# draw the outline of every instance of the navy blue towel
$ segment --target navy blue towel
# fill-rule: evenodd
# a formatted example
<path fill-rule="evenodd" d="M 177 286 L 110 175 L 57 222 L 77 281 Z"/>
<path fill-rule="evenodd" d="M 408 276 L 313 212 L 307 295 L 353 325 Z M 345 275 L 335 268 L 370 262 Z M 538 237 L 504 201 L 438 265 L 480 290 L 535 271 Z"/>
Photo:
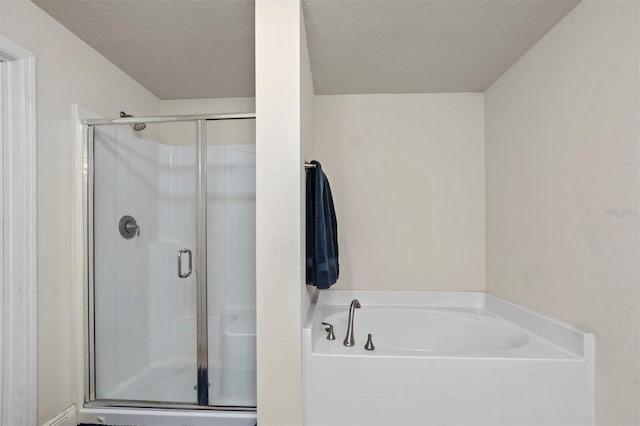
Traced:
<path fill-rule="evenodd" d="M 332 195 L 328 180 L 322 169 L 321 164 L 316 161 L 311 161 L 316 166 L 307 170 L 306 183 L 306 283 L 313 285 L 320 289 L 327 289 L 335 283 L 339 276 L 338 248 L 337 223 Z"/>

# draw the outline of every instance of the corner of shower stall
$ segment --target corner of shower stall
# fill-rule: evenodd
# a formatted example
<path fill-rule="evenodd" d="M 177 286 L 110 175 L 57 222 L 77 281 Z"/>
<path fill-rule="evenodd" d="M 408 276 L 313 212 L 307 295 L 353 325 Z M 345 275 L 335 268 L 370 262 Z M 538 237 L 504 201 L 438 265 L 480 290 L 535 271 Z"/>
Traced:
<path fill-rule="evenodd" d="M 132 118 L 88 121 L 86 125 L 87 169 L 87 229 L 88 267 L 86 283 L 87 383 L 84 406 L 98 409 L 110 421 L 145 423 L 145 419 L 125 417 L 142 413 L 146 409 L 163 408 L 165 420 L 180 410 L 192 410 L 212 425 L 215 418 L 224 419 L 224 424 L 254 424 L 256 399 L 255 252 L 255 116 L 251 113 L 202 116 L 150 117 L 134 119 L 147 125 L 143 130 L 134 130 Z"/>

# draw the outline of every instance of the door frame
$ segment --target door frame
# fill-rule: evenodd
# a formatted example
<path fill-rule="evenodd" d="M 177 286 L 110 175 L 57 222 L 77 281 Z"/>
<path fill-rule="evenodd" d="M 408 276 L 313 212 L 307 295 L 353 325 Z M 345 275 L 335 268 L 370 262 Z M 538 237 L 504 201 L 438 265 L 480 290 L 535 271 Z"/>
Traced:
<path fill-rule="evenodd" d="M 36 171 L 37 167 L 36 150 L 36 62 L 34 54 L 0 35 L 0 187 L 1 199 L 0 218 L 2 225 L 0 233 L 0 303 L 2 307 L 0 318 L 0 424 L 36 425 L 37 421 L 37 204 Z"/>

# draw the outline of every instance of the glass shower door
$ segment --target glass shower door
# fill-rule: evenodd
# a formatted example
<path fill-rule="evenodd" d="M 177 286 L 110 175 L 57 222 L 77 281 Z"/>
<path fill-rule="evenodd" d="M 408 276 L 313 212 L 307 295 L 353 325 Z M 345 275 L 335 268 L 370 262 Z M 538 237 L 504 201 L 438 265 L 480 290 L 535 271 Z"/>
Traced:
<path fill-rule="evenodd" d="M 198 158 L 196 121 L 176 123 L 148 124 L 144 130 L 135 130 L 131 124 L 113 124 L 92 126 L 93 142 L 92 160 L 93 164 L 92 219 L 89 226 L 92 231 L 93 266 L 90 270 L 90 283 L 93 293 L 93 374 L 92 399 L 102 400 L 152 401 L 193 404 L 202 403 L 202 388 L 198 396 L 198 378 L 206 380 L 207 371 L 198 371 L 197 307 L 198 243 L 196 219 L 198 208 Z"/>
<path fill-rule="evenodd" d="M 255 120 L 221 120 L 207 122 L 207 235 L 208 271 L 207 276 L 209 333 L 209 377 L 211 384 L 209 395 L 209 405 L 233 407 L 256 407 L 256 288 L 255 229 L 256 165 Z"/>
<path fill-rule="evenodd" d="M 149 117 L 150 123 L 99 122 L 88 126 L 88 176 L 89 284 L 88 401 L 105 405 L 213 407 L 217 409 L 253 410 L 256 402 L 255 259 L 255 123 L 253 114 L 222 115 L 213 118 Z"/>

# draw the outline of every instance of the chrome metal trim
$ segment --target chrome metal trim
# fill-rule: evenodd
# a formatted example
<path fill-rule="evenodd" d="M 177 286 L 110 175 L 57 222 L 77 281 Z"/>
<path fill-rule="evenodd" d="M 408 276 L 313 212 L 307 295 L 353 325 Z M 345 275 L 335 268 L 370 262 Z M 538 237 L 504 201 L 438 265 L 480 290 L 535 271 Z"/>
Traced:
<path fill-rule="evenodd" d="M 140 228 L 136 220 L 133 216 L 127 215 L 123 215 L 119 221 L 118 226 L 118 230 L 121 236 L 125 239 L 131 239 L 136 236 L 140 237 Z"/>
<path fill-rule="evenodd" d="M 87 320 L 86 349 L 87 355 L 85 375 L 86 386 L 84 398 L 86 403 L 95 397 L 95 383 L 96 379 L 95 366 L 95 331 L 94 268 L 94 182 L 95 176 L 94 172 L 95 160 L 95 130 L 93 126 L 87 126 L 87 137 L 85 150 L 86 154 L 86 169 L 85 174 L 86 196 L 85 205 L 87 210 L 86 221 L 87 244 L 86 251 L 88 257 L 86 264 L 86 310 Z"/>
<path fill-rule="evenodd" d="M 156 401 L 134 400 L 102 399 L 86 403 L 84 407 L 91 408 L 140 408 L 145 409 L 149 408 L 172 409 L 184 409 L 204 411 L 219 411 L 230 412 L 234 411 L 241 412 L 256 412 L 256 406 L 236 406 L 208 405 L 204 406 L 191 403 L 169 402 Z"/>
<path fill-rule="evenodd" d="M 209 405 L 208 351 L 207 282 L 207 151 L 207 122 L 204 118 L 197 121 L 197 138 L 196 161 L 198 173 L 196 179 L 197 184 L 196 193 L 197 200 L 196 213 L 196 308 L 197 342 L 197 392 L 199 405 Z"/>
<path fill-rule="evenodd" d="M 326 339 L 329 340 L 335 340 L 334 327 L 332 324 L 325 322 L 320 323 L 324 326 L 326 326 L 325 331 L 327 332 L 327 336 Z"/>
<path fill-rule="evenodd" d="M 178 250 L 177 262 L 178 266 L 177 270 L 178 272 L 178 277 L 183 279 L 191 276 L 192 272 L 192 250 L 185 248 Z M 188 269 L 186 273 L 182 273 L 182 254 L 188 254 Z"/>
<path fill-rule="evenodd" d="M 372 351 L 376 348 L 375 347 L 372 341 L 372 334 L 370 333 L 368 333 L 367 341 L 364 347 L 366 351 Z"/>
<path fill-rule="evenodd" d="M 250 119 L 256 119 L 256 112 L 246 112 L 244 113 L 234 113 L 212 114 L 190 115 L 160 116 L 134 117 L 107 119 L 93 119 L 81 121 L 84 125 L 89 125 L 122 124 L 134 124 L 142 122 L 147 123 L 160 123 L 186 121 L 213 120 L 227 120 Z"/>
<path fill-rule="evenodd" d="M 131 120 L 83 120 L 87 130 L 85 153 L 86 157 L 86 165 L 84 185 L 85 204 L 86 253 L 88 258 L 85 264 L 85 288 L 87 292 L 85 299 L 85 337 L 85 375 L 84 406 L 90 408 L 115 408 L 119 407 L 130 408 L 185 409 L 233 412 L 256 412 L 256 406 L 236 406 L 208 405 L 208 333 L 207 310 L 207 242 L 206 236 L 207 214 L 207 120 L 252 119 L 256 117 L 254 112 L 244 114 L 220 114 L 197 116 L 155 117 L 137 117 Z M 95 329 L 94 227 L 95 141 L 95 126 L 106 124 L 128 124 L 142 120 L 149 122 L 195 121 L 197 125 L 197 142 L 196 157 L 198 172 L 196 179 L 197 185 L 196 233 L 197 335 L 198 405 L 191 403 L 105 399 L 96 399 L 95 388 L 96 378 Z"/>
<path fill-rule="evenodd" d="M 353 299 L 350 305 L 348 321 L 347 332 L 343 344 L 345 346 L 350 347 L 354 346 L 355 342 L 354 335 L 354 315 L 355 309 L 361 308 L 361 304 L 357 299 Z"/>

